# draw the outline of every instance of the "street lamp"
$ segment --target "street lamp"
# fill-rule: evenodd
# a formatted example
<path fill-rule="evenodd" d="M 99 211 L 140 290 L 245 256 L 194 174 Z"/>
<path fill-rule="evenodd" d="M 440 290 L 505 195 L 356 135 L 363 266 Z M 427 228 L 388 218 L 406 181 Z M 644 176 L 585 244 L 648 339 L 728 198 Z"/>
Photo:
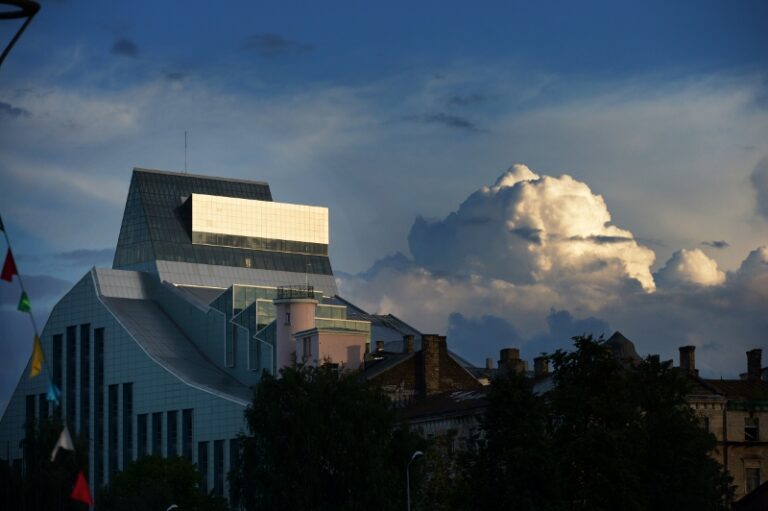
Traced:
<path fill-rule="evenodd" d="M 13 37 L 4 50 L 0 54 L 0 66 L 23 33 L 35 15 L 39 11 L 40 7 L 38 3 L 30 0 L 0 0 L 0 4 L 16 8 L 9 10 L 0 10 L 0 20 L 9 19 L 18 19 L 27 18 Z"/>
<path fill-rule="evenodd" d="M 424 454 L 422 451 L 415 451 L 407 465 L 406 470 L 407 494 L 407 511 L 411 511 L 410 492 L 410 484 L 409 469 L 412 462 L 418 457 Z"/>

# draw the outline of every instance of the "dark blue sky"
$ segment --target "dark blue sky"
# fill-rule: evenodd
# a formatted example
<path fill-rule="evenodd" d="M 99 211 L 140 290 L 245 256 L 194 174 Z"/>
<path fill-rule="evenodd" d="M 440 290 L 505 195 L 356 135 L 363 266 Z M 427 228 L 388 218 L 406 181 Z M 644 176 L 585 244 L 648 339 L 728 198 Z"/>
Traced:
<path fill-rule="evenodd" d="M 768 243 L 768 223 L 758 202 L 768 196 L 768 172 L 759 163 L 768 154 L 768 1 L 539 2 L 132 2 L 62 0 L 47 2 L 0 70 L 0 212 L 16 246 L 20 268 L 27 275 L 40 276 L 40 289 L 33 301 L 44 311 L 92 265 L 109 267 L 132 167 L 183 170 L 185 131 L 189 131 L 189 171 L 270 182 L 275 200 L 329 206 L 333 268 L 354 276 L 397 251 L 413 259 L 410 242 L 430 244 L 411 233 L 417 217 L 445 219 L 476 191 L 493 184 L 514 163 L 524 163 L 540 176 L 570 175 L 606 204 L 612 222 L 652 252 L 643 274 L 646 281 L 666 266 L 680 265 L 657 276 L 659 291 L 655 295 L 633 294 L 629 285 L 626 300 L 592 307 L 560 281 L 534 275 L 527 280 L 471 281 L 472 292 L 458 285 L 455 292 L 481 302 L 491 296 L 497 301 L 482 307 L 459 300 L 432 305 L 427 312 L 414 303 L 413 275 L 401 282 L 392 276 L 377 288 L 366 275 L 344 288 L 376 310 L 394 311 L 425 330 L 448 332 L 451 313 L 460 313 L 469 325 L 502 324 L 514 329 L 516 339 L 531 343 L 551 330 L 546 319 L 556 310 L 573 318 L 573 325 L 590 318 L 619 329 L 648 347 L 640 352 L 674 353 L 678 342 L 709 346 L 709 358 L 701 359 L 711 371 L 736 371 L 742 356 L 718 353 L 711 332 L 726 331 L 725 325 L 705 325 L 693 311 L 706 310 L 701 292 L 675 290 L 684 311 L 647 296 L 666 296 L 664 287 L 709 278 L 707 287 L 729 271 L 727 284 L 717 284 L 729 298 L 741 293 L 733 285 L 748 286 L 739 268 L 755 248 Z M 538 265 L 505 252 L 509 240 L 487 238 L 492 231 L 456 232 L 463 243 L 439 270 L 458 275 L 470 267 L 482 278 L 511 274 L 489 265 L 495 254 L 472 251 L 475 246 L 496 246 L 507 265 Z M 743 346 L 752 345 L 766 327 L 755 315 L 732 314 L 742 325 Z M 658 323 L 655 331 L 644 326 L 655 308 L 676 313 L 677 324 Z M 616 281 L 604 276 L 589 285 L 595 296 L 608 296 Z M 514 297 L 532 279 L 543 293 L 535 298 Z M 0 372 L 15 381 L 26 352 Z M 573 212 L 573 227 L 583 228 L 594 209 Z M 0 22 L 0 41 L 7 41 L 19 23 Z M 5 314 L 16 306 L 11 292 L 1 306 Z M 759 254 L 750 259 L 751 276 L 761 264 Z M 621 255 L 608 255 L 599 263 L 610 267 Z M 437 272 L 422 260 L 421 276 Z M 505 285 L 514 286 L 503 297 L 492 294 Z M 24 325 L 8 327 L 5 342 Z M 491 354 L 462 353 L 480 360 Z"/>

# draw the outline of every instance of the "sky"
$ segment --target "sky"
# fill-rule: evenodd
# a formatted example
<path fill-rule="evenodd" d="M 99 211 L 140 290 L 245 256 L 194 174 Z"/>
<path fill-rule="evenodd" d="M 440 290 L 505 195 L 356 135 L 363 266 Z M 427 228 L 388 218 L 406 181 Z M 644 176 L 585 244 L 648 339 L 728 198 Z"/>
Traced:
<path fill-rule="evenodd" d="M 768 4 L 762 1 L 530 2 L 333 2 L 108 2 L 61 0 L 46 2 L 0 70 L 0 210 L 39 319 L 91 266 L 110 267 L 132 167 L 184 170 L 184 132 L 188 133 L 187 169 L 192 173 L 269 181 L 276 201 L 329 206 L 332 262 L 343 296 L 376 312 L 396 314 L 423 331 L 447 334 L 449 347 L 478 365 L 508 345 L 520 347 L 524 358 L 569 345 L 571 335 L 622 331 L 640 351 L 676 359 L 678 346 L 695 344 L 700 371 L 709 376 L 735 376 L 746 369 L 746 349 L 765 346 L 768 336 L 768 217 Z M 18 288 L 0 285 L 0 403 L 18 380 L 31 350 L 29 323 L 15 311 Z M 1 21 L 0 44 L 6 44 L 20 23 Z"/>

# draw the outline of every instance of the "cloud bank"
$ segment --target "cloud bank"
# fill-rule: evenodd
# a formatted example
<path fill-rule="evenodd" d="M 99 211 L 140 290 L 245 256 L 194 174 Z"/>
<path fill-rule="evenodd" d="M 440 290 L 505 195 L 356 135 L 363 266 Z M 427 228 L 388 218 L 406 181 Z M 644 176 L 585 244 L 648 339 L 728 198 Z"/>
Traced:
<path fill-rule="evenodd" d="M 688 344 L 700 346 L 699 364 L 704 374 L 722 374 L 743 366 L 744 351 L 763 344 L 768 321 L 764 312 L 768 306 L 768 247 L 755 248 L 735 271 L 727 272 L 699 248 L 677 250 L 655 274 L 652 270 L 655 253 L 636 239 L 632 232 L 612 223 L 612 217 L 603 197 L 593 192 L 589 185 L 568 175 L 554 176 L 541 175 L 518 163 L 502 174 L 495 182 L 472 193 L 454 211 L 441 220 L 416 219 L 408 237 L 412 258 L 398 253 L 378 261 L 366 272 L 338 277 L 341 294 L 369 309 L 396 314 L 424 331 L 448 332 L 450 348 L 478 365 L 487 357 L 497 358 L 500 347 L 518 346 L 529 359 L 544 351 L 567 347 L 571 336 L 587 333 L 610 335 L 616 328 L 634 340 L 641 354 L 658 353 L 667 358 L 676 358 L 677 347 Z"/>

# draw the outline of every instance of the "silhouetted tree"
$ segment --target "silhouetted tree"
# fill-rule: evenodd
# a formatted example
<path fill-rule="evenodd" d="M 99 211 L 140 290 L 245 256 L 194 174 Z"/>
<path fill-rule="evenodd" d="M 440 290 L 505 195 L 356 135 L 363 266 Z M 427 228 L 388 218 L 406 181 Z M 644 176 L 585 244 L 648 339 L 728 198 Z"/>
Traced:
<path fill-rule="evenodd" d="M 414 450 L 422 447 L 419 437 L 406 429 L 396 428 L 395 415 L 389 400 L 378 388 L 361 379 L 357 373 L 340 373 L 328 366 L 318 368 L 308 367 L 287 368 L 281 371 L 280 379 L 266 374 L 256 389 L 253 401 L 245 413 L 249 434 L 240 437 L 241 452 L 239 468 L 230 474 L 230 482 L 234 495 L 246 509 L 327 510 L 402 509 L 405 498 L 405 466 Z"/>
<path fill-rule="evenodd" d="M 660 362 L 656 356 L 634 364 L 617 360 L 603 342 L 590 337 L 574 337 L 575 351 L 560 350 L 549 356 L 554 365 L 551 390 L 535 395 L 530 381 L 514 374 L 503 375 L 493 381 L 479 447 L 464 466 L 467 498 L 461 509 L 563 510 L 676 510 L 722 510 L 731 491 L 730 478 L 709 454 L 715 446 L 715 438 L 703 429 L 686 400 L 690 381 L 668 362 Z"/>
<path fill-rule="evenodd" d="M 100 509 L 111 511 L 137 511 L 164 510 L 174 504 L 178 506 L 179 511 L 193 510 L 200 511 L 225 511 L 229 509 L 225 499 L 202 493 L 197 486 L 201 477 L 194 464 L 181 457 L 163 458 L 159 456 L 148 456 L 129 463 L 122 472 L 118 472 L 107 487 L 100 494 L 98 503 Z"/>
<path fill-rule="evenodd" d="M 50 456 L 64 425 L 59 419 L 34 420 L 25 425 L 25 437 L 21 444 L 24 453 L 22 469 L 18 471 L 4 463 L 0 463 L 0 509 L 27 511 L 72 510 L 81 511 L 88 508 L 85 504 L 71 500 L 69 496 L 72 491 L 79 469 L 88 475 L 88 444 L 85 439 L 74 436 L 75 451 L 59 450 L 55 460 L 51 461 Z"/>

